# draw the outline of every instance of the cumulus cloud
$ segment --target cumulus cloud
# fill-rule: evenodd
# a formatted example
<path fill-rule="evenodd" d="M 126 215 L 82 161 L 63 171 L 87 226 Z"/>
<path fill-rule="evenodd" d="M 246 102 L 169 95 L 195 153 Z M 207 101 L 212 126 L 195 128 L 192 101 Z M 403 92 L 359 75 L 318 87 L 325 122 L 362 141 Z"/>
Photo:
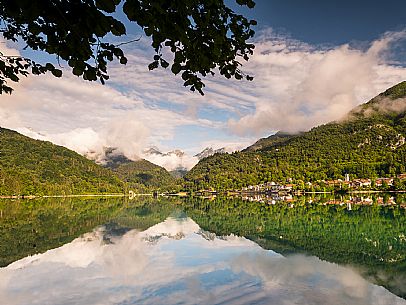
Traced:
<path fill-rule="evenodd" d="M 132 120 L 126 120 L 126 116 L 108 122 L 103 128 L 99 128 L 97 132 L 92 127 L 82 128 L 76 128 L 66 132 L 56 133 L 39 133 L 30 128 L 22 127 L 15 127 L 14 129 L 22 134 L 38 140 L 49 141 L 55 144 L 63 146 L 96 160 L 103 160 L 105 148 L 115 148 L 117 153 L 123 154 L 133 161 L 139 159 L 146 144 L 149 134 L 149 129 L 140 122 Z"/>
<path fill-rule="evenodd" d="M 152 155 L 143 153 L 139 156 L 153 163 L 163 167 L 168 170 L 171 171 L 178 169 L 184 169 L 190 170 L 193 166 L 197 164 L 199 160 L 195 157 L 187 154 L 178 155 L 170 152 L 163 155 L 158 155 L 156 154 Z"/>
<path fill-rule="evenodd" d="M 354 107 L 366 101 L 382 91 L 406 78 L 406 69 L 398 66 L 387 64 L 387 56 L 393 45 L 405 38 L 406 31 L 392 33 L 388 33 L 379 39 L 372 42 L 369 48 L 365 50 L 352 48 L 348 44 L 326 49 L 314 47 L 294 40 L 278 37 L 272 38 L 272 32 L 261 42 L 256 45 L 256 53 L 246 68 L 255 72 L 255 84 L 253 88 L 253 95 L 257 97 L 255 112 L 243 116 L 237 119 L 229 119 L 229 126 L 232 131 L 238 134 L 260 134 L 265 131 L 270 131 L 282 130 L 291 132 L 305 130 L 316 125 L 338 119 Z"/>
<path fill-rule="evenodd" d="M 138 121 L 129 119 L 126 115 L 122 117 L 117 118 L 109 122 L 97 132 L 91 128 L 82 128 L 74 129 L 65 133 L 54 134 L 50 134 L 45 137 L 44 138 L 49 140 L 56 144 L 61 145 L 78 152 L 83 155 L 91 153 L 96 154 L 102 154 L 105 148 L 117 148 L 118 152 L 123 154 L 132 160 L 137 160 L 146 144 L 150 131 L 144 124 Z"/>

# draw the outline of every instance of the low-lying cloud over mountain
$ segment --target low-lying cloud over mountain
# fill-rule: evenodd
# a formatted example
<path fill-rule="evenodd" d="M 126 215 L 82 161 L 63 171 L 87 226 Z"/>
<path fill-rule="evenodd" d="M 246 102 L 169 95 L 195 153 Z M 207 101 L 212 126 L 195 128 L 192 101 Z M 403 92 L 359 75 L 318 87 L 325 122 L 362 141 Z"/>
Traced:
<path fill-rule="evenodd" d="M 236 133 L 241 135 L 249 133 L 258 134 L 266 130 L 304 131 L 314 126 L 334 120 L 341 117 L 358 104 L 373 97 L 378 93 L 406 78 L 406 69 L 401 66 L 391 65 L 389 59 L 391 51 L 400 42 L 404 42 L 406 35 L 406 31 L 387 33 L 380 38 L 372 42 L 367 49 L 356 49 L 347 44 L 333 47 L 321 48 L 290 39 L 282 38 L 267 39 L 271 34 L 264 34 L 262 42 L 256 45 L 256 54 L 246 67 L 255 72 L 257 84 L 252 95 L 258 97 L 255 103 L 255 111 L 235 119 L 229 119 L 229 127 Z"/>
<path fill-rule="evenodd" d="M 146 158 L 150 161 L 171 170 L 179 166 L 190 168 L 199 160 L 194 156 L 207 147 L 215 149 L 226 147 L 227 152 L 244 149 L 260 137 L 268 136 L 278 130 L 291 131 L 305 130 L 316 125 L 340 118 L 352 108 L 394 84 L 406 79 L 406 68 L 390 61 L 390 53 L 406 35 L 405 31 L 389 33 L 374 41 L 366 48 L 354 48 L 348 45 L 330 46 L 314 46 L 277 34 L 269 29 L 258 36 L 254 57 L 242 68 L 249 73 L 255 76 L 254 82 L 228 80 L 218 77 L 207 77 L 204 97 L 190 92 L 182 86 L 182 81 L 164 69 L 149 72 L 147 66 L 151 58 L 148 38 L 143 38 L 137 44 L 126 46 L 129 62 L 125 67 L 113 63 L 110 69 L 111 78 L 106 86 L 81 80 L 66 70 L 63 78 L 57 79 L 48 75 L 35 77 L 30 76 L 13 85 L 15 89 L 13 95 L 0 95 L 0 123 L 2 127 L 10 128 L 30 136 L 65 146 L 82 154 L 101 155 L 106 147 L 115 147 L 129 159 Z M 157 146 L 168 152 L 178 148 L 188 153 L 182 156 L 170 155 L 144 155 L 144 149 L 151 146 Z M 16 46 L 2 43 L 0 49 L 4 54 L 17 54 Z"/>

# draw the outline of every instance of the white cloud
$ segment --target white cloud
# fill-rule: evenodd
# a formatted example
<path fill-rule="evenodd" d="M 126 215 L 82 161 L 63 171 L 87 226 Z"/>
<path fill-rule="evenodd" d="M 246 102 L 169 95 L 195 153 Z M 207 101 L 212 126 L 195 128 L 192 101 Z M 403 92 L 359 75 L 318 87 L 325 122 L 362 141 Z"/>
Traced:
<path fill-rule="evenodd" d="M 194 125 L 211 127 L 217 125 L 209 120 L 186 116 L 169 108 L 147 105 L 148 98 L 141 99 L 127 95 L 111 87 L 95 83 L 89 83 L 71 75 L 67 70 L 61 80 L 48 75 L 36 77 L 32 76 L 23 79 L 14 86 L 15 90 L 12 95 L 0 95 L 0 112 L 1 126 L 16 130 L 28 136 L 43 140 L 48 140 L 56 144 L 63 145 L 84 155 L 88 150 L 102 153 L 104 147 L 109 146 L 118 147 L 121 152 L 131 159 L 137 159 L 144 148 L 148 145 L 170 140 L 176 136 L 175 129 L 184 125 Z"/>
<path fill-rule="evenodd" d="M 390 52 L 392 45 L 405 38 L 406 32 L 387 33 L 381 38 L 373 42 L 367 50 L 352 49 L 349 45 L 343 45 L 327 49 L 312 47 L 304 43 L 279 37 L 268 37 L 256 45 L 256 53 L 247 66 L 248 70 L 255 72 L 255 78 L 251 93 L 257 97 L 255 113 L 244 115 L 238 119 L 231 119 L 229 123 L 230 129 L 238 134 L 260 134 L 264 132 L 270 133 L 277 130 L 292 131 L 306 130 L 316 125 L 338 119 L 344 115 L 355 106 L 370 99 L 380 92 L 401 81 L 406 79 L 406 68 L 391 65 L 386 63 L 386 55 Z"/>
<path fill-rule="evenodd" d="M 369 283 L 358 274 L 354 270 L 321 260 L 315 257 L 307 257 L 303 255 L 295 255 L 286 257 L 270 256 L 265 253 L 243 253 L 232 261 L 231 265 L 234 272 L 244 272 L 257 277 L 261 278 L 264 289 L 270 297 L 270 303 L 285 304 L 357 304 L 361 305 L 374 304 L 403 304 L 405 301 L 393 295 L 387 293 L 387 290 L 382 287 L 373 285 Z M 306 283 L 311 283 L 311 287 L 307 287 Z"/>
<path fill-rule="evenodd" d="M 195 157 L 191 156 L 187 154 L 180 156 L 174 154 L 162 155 L 151 155 L 141 154 L 141 157 L 170 171 L 180 168 L 185 168 L 189 171 L 193 166 L 197 164 L 199 160 Z"/>
<path fill-rule="evenodd" d="M 179 148 L 189 152 L 181 160 L 169 157 L 149 160 L 171 169 L 180 164 L 188 168 L 195 164 L 196 158 L 190 157 L 207 147 L 220 148 L 226 146 L 229 151 L 242 148 L 254 142 L 257 137 L 268 135 L 277 130 L 295 131 L 307 129 L 318 124 L 339 118 L 356 105 L 367 100 L 386 88 L 406 78 L 406 68 L 390 64 L 387 56 L 394 44 L 405 36 L 405 32 L 389 33 L 371 43 L 370 49 L 360 50 L 344 45 L 331 48 L 318 47 L 277 35 L 270 30 L 262 34 L 256 45 L 255 55 L 242 69 L 256 76 L 253 82 L 229 80 L 216 76 L 206 78 L 205 97 L 185 89 L 179 76 L 173 76 L 169 70 L 160 69 L 149 72 L 147 66 L 152 58 L 147 39 L 126 46 L 129 62 L 126 67 L 113 63 L 109 70 L 111 78 L 106 86 L 81 80 L 66 70 L 63 78 L 58 79 L 49 75 L 25 78 L 15 85 L 15 92 L 11 95 L 0 95 L 0 112 L 1 126 L 17 130 L 27 135 L 49 140 L 57 144 L 66 146 L 82 154 L 89 150 L 101 153 L 104 146 L 116 146 L 130 158 L 135 159 L 145 147 L 152 145 L 168 150 Z M 207 131 L 195 136 L 192 132 L 184 133 L 192 127 Z M 7 52 L 19 53 L 9 46 Z M 5 50 L 6 44 L 0 44 L 0 50 Z M 190 140 L 184 140 L 185 133 Z"/>
<path fill-rule="evenodd" d="M 230 153 L 241 150 L 254 143 L 256 140 L 249 138 L 241 138 L 238 141 L 234 140 L 208 140 L 200 142 L 197 147 L 191 147 L 186 151 L 182 151 L 182 154 L 179 155 L 172 152 L 165 152 L 161 155 L 157 154 L 142 154 L 139 156 L 153 163 L 161 166 L 165 168 L 170 171 L 174 170 L 180 167 L 189 170 L 195 165 L 199 162 L 198 157 L 195 157 L 196 154 L 201 152 L 207 148 L 211 148 L 214 150 L 220 149 L 224 149 L 225 152 Z"/>

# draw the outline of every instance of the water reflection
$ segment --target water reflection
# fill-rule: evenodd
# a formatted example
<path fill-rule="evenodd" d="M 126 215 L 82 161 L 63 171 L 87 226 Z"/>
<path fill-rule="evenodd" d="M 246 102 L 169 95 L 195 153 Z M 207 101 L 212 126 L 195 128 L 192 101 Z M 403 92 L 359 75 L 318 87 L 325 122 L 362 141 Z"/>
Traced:
<path fill-rule="evenodd" d="M 265 250 L 249 239 L 231 234 L 222 236 L 204 230 L 191 218 L 182 213 L 178 213 L 146 229 L 131 229 L 112 223 L 98 227 L 94 230 L 60 247 L 16 261 L 6 267 L 0 269 L 0 299 L 3 304 L 196 304 L 391 304 L 406 304 L 406 301 L 397 297 L 382 287 L 367 282 L 354 270 L 323 261 L 315 257 L 302 255 L 283 256 L 273 251 Z"/>
<path fill-rule="evenodd" d="M 346 205 L 350 210 L 353 205 L 377 205 L 386 206 L 397 205 L 406 209 L 406 203 L 403 193 L 376 193 L 370 194 L 366 193 L 362 194 L 348 194 L 344 195 L 328 194 L 326 193 L 315 196 L 315 194 L 310 194 L 307 196 L 295 196 L 291 194 L 282 195 L 271 193 L 260 193 L 256 194 L 246 194 L 240 197 L 242 200 L 269 204 L 286 203 L 295 204 L 312 203 L 328 205 Z"/>

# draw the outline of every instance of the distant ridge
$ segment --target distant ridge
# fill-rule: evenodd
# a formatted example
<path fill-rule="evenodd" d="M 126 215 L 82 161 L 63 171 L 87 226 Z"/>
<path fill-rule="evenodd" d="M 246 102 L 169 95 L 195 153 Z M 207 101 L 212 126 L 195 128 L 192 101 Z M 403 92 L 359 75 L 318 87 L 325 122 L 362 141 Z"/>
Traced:
<path fill-rule="evenodd" d="M 177 182 L 174 176 L 169 173 L 166 169 L 144 159 L 135 160 L 131 160 L 128 158 L 116 148 L 109 147 L 104 149 L 104 156 L 98 160 L 101 165 L 113 171 L 121 180 L 125 182 L 127 188 L 139 192 L 148 192 L 156 190 L 165 191 L 173 191 L 178 189 Z M 160 155 L 161 153 L 157 150 L 153 149 L 151 153 L 155 153 L 156 150 Z"/>
<path fill-rule="evenodd" d="M 118 177 L 124 181 L 129 189 L 146 192 L 155 191 L 178 191 L 179 187 L 177 179 L 173 176 L 164 168 L 141 158 L 140 160 L 122 163 L 113 166 L 110 162 L 110 167 Z"/>
<path fill-rule="evenodd" d="M 249 151 L 266 150 L 266 148 L 278 145 L 282 145 L 289 140 L 293 138 L 302 134 L 303 133 L 295 133 L 297 134 L 280 131 L 277 133 L 266 138 L 262 138 L 256 142 L 252 145 L 243 150 L 244 151 Z"/>

